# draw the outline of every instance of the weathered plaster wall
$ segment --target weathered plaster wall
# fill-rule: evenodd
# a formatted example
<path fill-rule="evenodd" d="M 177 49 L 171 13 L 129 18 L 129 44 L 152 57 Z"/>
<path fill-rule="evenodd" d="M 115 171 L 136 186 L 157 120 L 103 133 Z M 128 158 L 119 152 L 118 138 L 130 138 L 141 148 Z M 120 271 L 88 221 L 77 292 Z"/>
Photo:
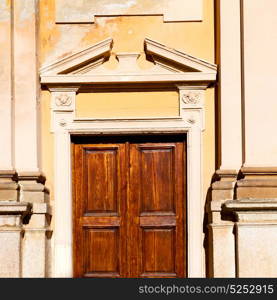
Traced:
<path fill-rule="evenodd" d="M 133 16 L 123 17 L 102 17 L 96 18 L 96 24 L 55 24 L 55 0 L 39 0 L 40 16 L 40 63 L 45 64 L 69 54 L 111 36 L 115 41 L 113 49 L 114 52 L 143 52 L 143 41 L 145 37 L 149 37 L 162 43 L 185 52 L 190 53 L 194 56 L 213 62 L 214 58 L 214 48 L 213 7 L 213 0 L 204 0 L 204 18 L 202 22 L 163 23 L 162 16 L 141 16 L 137 17 Z"/>

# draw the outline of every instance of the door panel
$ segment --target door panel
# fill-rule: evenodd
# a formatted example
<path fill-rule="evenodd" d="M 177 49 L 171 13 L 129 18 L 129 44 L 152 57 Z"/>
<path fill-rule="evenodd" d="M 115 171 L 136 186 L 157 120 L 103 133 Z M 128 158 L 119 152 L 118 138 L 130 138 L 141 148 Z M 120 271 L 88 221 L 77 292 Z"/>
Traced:
<path fill-rule="evenodd" d="M 126 256 L 126 182 L 126 177 L 125 144 L 98 144 L 94 145 L 84 144 L 84 145 L 74 145 L 74 168 L 75 172 L 74 177 L 75 198 L 74 213 L 74 229 L 75 233 L 74 246 L 74 272 L 76 277 L 127 277 Z"/>
<path fill-rule="evenodd" d="M 84 275 L 88 277 L 119 277 L 120 272 L 119 267 L 119 258 L 118 254 L 119 250 L 119 232 L 118 228 L 84 228 L 83 232 L 84 236 L 84 259 L 85 257 L 84 266 Z"/>
<path fill-rule="evenodd" d="M 132 232 L 133 241 L 128 248 L 132 257 L 130 269 L 131 270 L 130 277 L 185 277 L 184 234 L 185 227 L 184 212 L 185 207 L 184 200 L 184 142 L 176 142 L 174 143 L 150 143 L 130 144 L 130 187 L 128 199 L 130 200 L 128 209 L 135 218 L 134 222 L 128 222 L 129 231 Z"/>
<path fill-rule="evenodd" d="M 118 214 L 118 181 L 117 183 L 118 175 L 118 147 L 105 147 L 103 148 L 96 147 L 92 148 L 84 148 L 85 154 L 85 174 L 87 182 L 86 181 L 87 190 L 86 188 L 87 196 L 86 194 L 87 201 L 85 209 L 85 213 L 103 213 L 112 212 Z"/>
<path fill-rule="evenodd" d="M 142 228 L 142 272 L 140 275 L 144 277 L 154 277 L 161 276 L 174 277 L 176 276 L 175 269 L 175 235 L 174 228 L 163 228 L 163 229 L 159 226 L 161 228 Z"/>
<path fill-rule="evenodd" d="M 185 236 L 186 225 L 185 214 L 185 150 L 184 137 L 166 138 L 154 137 L 150 138 L 122 137 L 117 141 L 107 139 L 106 143 L 102 141 L 94 144 L 76 143 L 73 147 L 73 156 L 74 172 L 73 176 L 74 194 L 74 276 L 79 277 L 186 277 Z"/>
<path fill-rule="evenodd" d="M 141 212 L 156 212 L 154 211 L 174 212 L 174 175 L 174 152 L 173 147 L 161 145 L 154 145 L 150 146 L 137 146 L 138 155 L 136 164 L 140 166 L 140 185 L 143 186 L 141 198 Z"/>

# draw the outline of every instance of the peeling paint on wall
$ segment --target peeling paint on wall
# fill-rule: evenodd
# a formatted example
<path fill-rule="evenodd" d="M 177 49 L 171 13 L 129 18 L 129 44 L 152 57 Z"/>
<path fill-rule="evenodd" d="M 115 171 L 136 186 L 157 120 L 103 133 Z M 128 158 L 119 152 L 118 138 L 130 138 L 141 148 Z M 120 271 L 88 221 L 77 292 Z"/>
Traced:
<path fill-rule="evenodd" d="M 79 49 L 81 44 L 82 39 L 86 36 L 90 29 L 89 27 L 80 26 L 76 26 L 64 25 L 63 26 L 59 28 L 59 37 L 52 51 L 49 53 L 45 62 L 48 63 L 58 58 L 61 58 L 71 53 L 76 51 L 76 49 Z M 48 23 L 48 28 L 51 27 L 49 21 Z"/>
<path fill-rule="evenodd" d="M 16 4 L 18 5 L 19 21 L 22 22 L 23 22 L 30 19 L 36 12 L 36 0 L 21 0 Z"/>
<path fill-rule="evenodd" d="M 56 23 L 94 23 L 97 16 L 134 16 L 157 15 L 164 15 L 164 22 L 202 21 L 202 16 L 203 0 L 142 0 L 138 1 L 134 0 L 76 0 L 75 1 L 69 0 L 56 0 Z"/>
<path fill-rule="evenodd" d="M 80 50 L 109 37 L 114 38 L 114 43 L 113 52 L 136 52 L 143 53 L 143 40 L 147 36 L 180 50 L 210 61 L 214 61 L 213 28 L 213 24 L 211 16 L 213 12 L 212 7 L 213 0 L 208 0 L 204 1 L 203 22 L 167 23 L 163 23 L 163 16 L 128 16 L 106 17 L 98 18 L 96 24 L 56 24 L 55 20 L 56 16 L 56 8 L 57 0 L 39 0 L 40 12 L 40 26 L 40 56 L 39 54 L 40 65 L 47 64 L 66 55 Z M 70 1 L 70 4 L 83 3 L 83 0 Z M 132 4 L 134 0 L 125 0 L 127 6 Z M 111 0 L 103 1 L 102 3 L 111 3 Z M 152 1 L 148 0 L 146 5 L 151 5 Z M 112 1 L 119 4 L 124 2 Z M 137 5 L 142 2 L 136 1 Z"/>
<path fill-rule="evenodd" d="M 5 0 L 0 0 L 0 22 L 5 22 L 9 20 L 11 15 L 10 9 L 10 5 L 9 1 Z"/>
<path fill-rule="evenodd" d="M 128 1 L 124 3 L 109 3 L 105 4 L 104 2 L 103 7 L 103 9 L 106 9 L 110 11 L 111 10 L 123 9 L 127 9 L 135 5 L 136 3 L 136 1 L 135 0 L 131 0 L 129 1 Z"/>

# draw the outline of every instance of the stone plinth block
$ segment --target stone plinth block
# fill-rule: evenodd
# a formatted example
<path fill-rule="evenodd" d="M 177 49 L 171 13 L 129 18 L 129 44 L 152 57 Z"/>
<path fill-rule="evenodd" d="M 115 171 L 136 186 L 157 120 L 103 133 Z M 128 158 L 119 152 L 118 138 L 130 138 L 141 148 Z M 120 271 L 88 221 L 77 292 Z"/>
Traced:
<path fill-rule="evenodd" d="M 218 278 L 229 277 L 235 277 L 236 273 L 235 266 L 235 249 L 234 245 L 235 243 L 233 231 L 234 225 L 232 222 L 225 222 L 225 225 L 222 221 L 222 224 L 213 224 L 209 225 L 209 243 L 213 246 L 209 248 L 209 269 L 210 277 Z"/>
<path fill-rule="evenodd" d="M 0 246 L 1 244 L 0 251 L 0 278 L 13 278 L 20 277 L 20 263 L 21 249 L 20 251 L 21 245 L 21 230 L 16 228 L 8 230 L 8 229 L 3 230 L 0 226 Z"/>
<path fill-rule="evenodd" d="M 21 243 L 22 221 L 23 216 L 30 212 L 30 207 L 28 204 L 8 201 L 1 201 L 0 204 L 0 263 L 0 277 L 21 277 Z"/>
<path fill-rule="evenodd" d="M 246 199 L 227 201 L 223 206 L 223 212 L 228 214 L 232 213 L 236 222 L 236 261 L 237 277 L 277 277 L 277 204 L 277 198 L 273 199 Z"/>

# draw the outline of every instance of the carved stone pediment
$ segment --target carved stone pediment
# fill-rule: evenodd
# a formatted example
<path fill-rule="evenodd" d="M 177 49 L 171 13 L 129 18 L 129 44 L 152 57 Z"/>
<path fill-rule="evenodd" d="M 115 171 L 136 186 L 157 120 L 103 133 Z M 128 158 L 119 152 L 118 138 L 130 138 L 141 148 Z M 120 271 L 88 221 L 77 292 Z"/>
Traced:
<path fill-rule="evenodd" d="M 213 64 L 161 44 L 148 38 L 147 37 L 144 41 L 146 59 L 152 63 L 152 67 L 145 69 L 141 69 L 136 62 L 140 55 L 139 53 L 117 53 L 116 56 L 118 63 L 117 68 L 111 70 L 105 67 L 105 62 L 110 58 L 113 42 L 111 37 L 83 50 L 59 60 L 41 68 L 41 84 L 54 84 L 61 83 L 74 84 L 133 83 L 169 83 L 200 82 L 208 84 L 216 80 L 217 67 Z"/>

